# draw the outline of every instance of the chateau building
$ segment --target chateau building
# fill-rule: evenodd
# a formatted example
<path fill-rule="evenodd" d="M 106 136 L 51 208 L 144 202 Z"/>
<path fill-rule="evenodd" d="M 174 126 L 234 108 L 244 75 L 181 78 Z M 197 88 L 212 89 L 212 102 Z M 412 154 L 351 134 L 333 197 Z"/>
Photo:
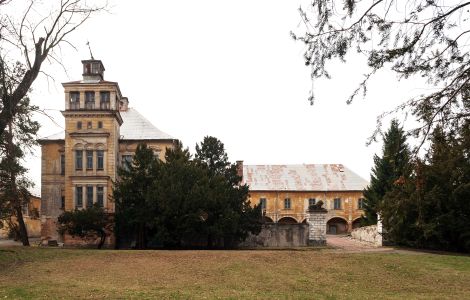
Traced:
<path fill-rule="evenodd" d="M 61 112 L 65 120 L 65 130 L 60 133 L 40 139 L 42 156 L 41 181 L 41 237 L 43 241 L 52 240 L 62 240 L 58 233 L 56 224 L 57 218 L 62 212 L 91 206 L 96 203 L 110 213 L 114 213 L 114 203 L 110 201 L 112 194 L 112 184 L 117 178 L 117 168 L 122 162 L 131 160 L 139 142 L 144 142 L 164 161 L 166 147 L 173 147 L 176 139 L 158 129 L 154 126 L 134 109 L 129 107 L 128 99 L 122 95 L 118 83 L 104 80 L 104 66 L 100 60 L 83 60 L 83 80 L 63 83 L 65 98 L 65 110 Z M 105 243 L 113 244 L 112 238 Z M 74 243 L 72 239 L 68 243 Z"/>
<path fill-rule="evenodd" d="M 363 212 L 363 191 L 368 182 L 341 164 L 305 164 L 301 165 L 243 165 L 243 182 L 250 186 L 250 200 L 252 204 L 261 204 L 266 222 L 291 223 L 297 223 L 306 222 L 306 212 L 309 206 L 313 205 L 320 200 L 324 203 L 323 207 L 327 209 L 327 233 L 334 234 L 350 232 L 354 228 L 359 226 L 359 220 Z M 238 167 L 241 168 L 241 160 Z"/>
<path fill-rule="evenodd" d="M 83 76 L 82 80 L 63 83 L 65 98 L 65 108 L 62 112 L 64 119 L 64 131 L 38 140 L 42 150 L 41 183 L 41 237 L 44 242 L 54 240 L 68 244 L 82 243 L 83 241 L 60 236 L 57 231 L 57 217 L 65 211 L 90 207 L 95 204 L 102 206 L 108 213 L 114 213 L 114 204 L 112 200 L 112 186 L 117 178 L 117 169 L 123 162 L 130 161 L 139 143 L 145 142 L 160 159 L 164 160 L 166 148 L 174 147 L 177 140 L 154 126 L 134 109 L 129 107 L 129 100 L 122 95 L 118 83 L 104 80 L 104 66 L 100 60 L 83 60 Z M 239 160 L 239 171 L 243 178 L 243 182 L 250 186 L 250 200 L 253 205 L 258 203 L 262 206 L 265 220 L 269 222 L 290 223 L 299 223 L 306 222 L 306 212 L 309 206 L 321 200 L 325 203 L 324 207 L 328 209 L 327 231 L 332 234 L 348 232 L 359 224 L 359 219 L 362 214 L 363 190 L 367 185 L 366 181 L 350 170 L 341 165 L 245 165 Z M 109 245 L 113 245 L 113 234 L 105 242 Z"/>

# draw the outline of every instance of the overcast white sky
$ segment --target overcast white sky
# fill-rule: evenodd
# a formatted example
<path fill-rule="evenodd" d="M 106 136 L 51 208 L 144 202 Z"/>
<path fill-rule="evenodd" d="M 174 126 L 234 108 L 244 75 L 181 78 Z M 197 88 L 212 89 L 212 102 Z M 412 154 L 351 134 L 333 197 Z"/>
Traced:
<path fill-rule="evenodd" d="M 215 136 L 224 142 L 231 161 L 244 160 L 245 164 L 342 163 L 369 181 L 373 155 L 381 149 L 381 143 L 375 143 L 367 148 L 366 141 L 374 129 L 377 115 L 394 107 L 420 91 L 412 82 L 398 83 L 393 74 L 381 73 L 370 84 L 367 99 L 358 98 L 351 106 L 344 103 L 362 77 L 363 57 L 354 57 L 346 64 L 336 64 L 332 71 L 333 79 L 316 81 L 314 87 L 317 98 L 316 104 L 311 107 L 307 100 L 311 84 L 309 70 L 303 63 L 303 45 L 292 40 L 289 34 L 290 30 L 301 32 L 300 19 L 297 10 L 301 1 L 259 0 L 255 1 L 179 0 L 175 1 L 115 1 L 110 14 L 102 14 L 90 20 L 75 33 L 73 40 L 78 49 L 64 48 L 62 57 L 68 76 L 60 68 L 48 66 L 44 69 L 56 79 L 48 82 L 42 77 L 33 86 L 33 99 L 40 107 L 49 109 L 50 114 L 62 125 L 63 120 L 59 111 L 65 107 L 61 82 L 81 79 L 81 60 L 90 58 L 86 42 L 90 41 L 94 57 L 102 60 L 106 68 L 105 79 L 119 82 L 123 95 L 129 97 L 130 105 L 138 110 L 158 128 L 179 139 L 193 151 L 196 143 L 202 140 L 205 135 Z M 40 148 L 28 163 L 31 177 L 37 185 L 36 191 L 40 189 Z M 46 136 L 63 130 L 46 118 L 40 118 L 42 125 L 39 136 Z"/>

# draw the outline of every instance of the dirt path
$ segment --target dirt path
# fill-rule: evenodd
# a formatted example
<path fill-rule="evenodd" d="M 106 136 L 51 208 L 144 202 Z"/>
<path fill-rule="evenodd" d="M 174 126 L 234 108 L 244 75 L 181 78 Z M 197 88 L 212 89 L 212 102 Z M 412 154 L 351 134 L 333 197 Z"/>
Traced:
<path fill-rule="evenodd" d="M 5 247 L 18 246 L 22 246 L 22 243 L 18 241 L 16 241 L 9 239 L 0 239 L 0 247 Z M 29 241 L 31 245 L 35 244 L 40 242 L 40 238 L 29 238 Z"/>
<path fill-rule="evenodd" d="M 353 239 L 349 236 L 345 235 L 327 235 L 327 245 L 333 247 L 335 250 L 343 252 L 383 252 L 392 251 L 395 249 L 388 247 L 380 247 L 373 245 L 369 243 L 363 242 Z"/>

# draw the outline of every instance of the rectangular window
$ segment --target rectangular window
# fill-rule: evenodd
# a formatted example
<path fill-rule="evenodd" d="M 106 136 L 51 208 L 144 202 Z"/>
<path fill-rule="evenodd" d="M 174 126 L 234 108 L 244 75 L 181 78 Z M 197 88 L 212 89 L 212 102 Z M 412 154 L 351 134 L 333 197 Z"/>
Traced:
<path fill-rule="evenodd" d="M 87 170 L 92 170 L 93 168 L 93 151 L 91 150 L 87 150 L 86 153 L 86 166 Z"/>
<path fill-rule="evenodd" d="M 69 93 L 70 99 L 70 109 L 79 109 L 80 107 L 80 93 L 78 92 L 71 92 Z"/>
<path fill-rule="evenodd" d="M 359 209 L 363 210 L 364 208 L 364 198 L 359 198 L 358 201 L 358 209 Z"/>
<path fill-rule="evenodd" d="M 75 153 L 75 169 L 78 170 L 82 170 L 83 168 L 83 151 L 81 150 L 76 150 Z"/>
<path fill-rule="evenodd" d="M 122 155 L 122 167 L 127 170 L 129 170 L 129 167 L 132 163 L 132 155 Z"/>
<path fill-rule="evenodd" d="M 61 207 L 59 208 L 64 209 L 65 209 L 65 196 L 61 196 Z"/>
<path fill-rule="evenodd" d="M 104 168 L 104 151 L 102 150 L 98 150 L 96 151 L 97 155 L 97 170 L 103 170 Z"/>
<path fill-rule="evenodd" d="M 97 204 L 101 207 L 105 206 L 104 205 L 104 190 L 103 186 L 97 186 Z"/>
<path fill-rule="evenodd" d="M 76 207 L 79 208 L 83 207 L 83 190 L 82 186 L 77 186 L 76 189 Z"/>
<path fill-rule="evenodd" d="M 87 91 L 86 93 L 85 91 L 85 108 L 88 109 L 94 109 L 95 101 L 95 92 L 91 91 Z"/>
<path fill-rule="evenodd" d="M 91 73 L 95 74 L 99 74 L 100 72 L 100 67 L 99 63 L 92 63 L 91 66 Z"/>
<path fill-rule="evenodd" d="M 284 198 L 284 209 L 291 209 L 291 200 L 290 198 L 286 198 L 285 200 Z"/>
<path fill-rule="evenodd" d="M 79 121 L 77 123 L 77 129 L 80 130 L 82 129 L 82 123 L 83 122 Z"/>
<path fill-rule="evenodd" d="M 92 122 L 87 122 L 87 129 L 92 129 Z"/>
<path fill-rule="evenodd" d="M 100 109 L 110 109 L 110 92 L 108 91 L 104 91 L 100 92 Z"/>
<path fill-rule="evenodd" d="M 88 208 L 93 206 L 93 186 L 87 186 L 86 189 L 87 200 L 86 203 Z"/>
<path fill-rule="evenodd" d="M 60 159 L 60 173 L 61 175 L 65 175 L 65 154 L 61 154 Z"/>
<path fill-rule="evenodd" d="M 103 122 L 102 121 L 98 121 L 98 127 L 99 129 L 103 128 Z"/>
<path fill-rule="evenodd" d="M 335 198 L 334 201 L 334 209 L 336 210 L 340 210 L 341 208 L 341 198 Z"/>
<path fill-rule="evenodd" d="M 314 198 L 309 198 L 308 201 L 308 206 L 311 207 L 315 205 L 316 203 L 316 199 Z"/>
<path fill-rule="evenodd" d="M 263 211 L 266 210 L 266 198 L 260 198 L 259 203 L 259 204 L 261 207 L 261 208 Z"/>

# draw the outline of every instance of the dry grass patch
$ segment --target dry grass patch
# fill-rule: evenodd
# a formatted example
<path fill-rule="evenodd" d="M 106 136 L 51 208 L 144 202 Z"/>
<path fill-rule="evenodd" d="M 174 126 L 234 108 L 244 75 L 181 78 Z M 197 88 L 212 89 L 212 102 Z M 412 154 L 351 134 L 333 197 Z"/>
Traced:
<path fill-rule="evenodd" d="M 460 256 L 428 254 L 421 255 L 384 253 L 340 254 L 327 251 L 139 251 L 40 249 L 8 248 L 0 252 L 0 298 L 73 298 L 173 298 L 252 298 L 263 299 L 282 298 L 316 299 L 403 298 L 439 299 L 448 298 L 470 298 L 470 257 Z"/>

